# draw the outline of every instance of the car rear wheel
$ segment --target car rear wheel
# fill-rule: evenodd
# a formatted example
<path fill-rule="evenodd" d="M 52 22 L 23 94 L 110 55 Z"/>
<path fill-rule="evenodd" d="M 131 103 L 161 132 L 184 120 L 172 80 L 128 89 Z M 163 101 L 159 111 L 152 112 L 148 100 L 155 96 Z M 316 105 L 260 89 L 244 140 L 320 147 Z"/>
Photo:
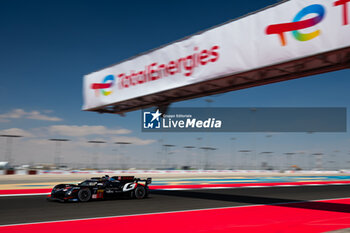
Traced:
<path fill-rule="evenodd" d="M 78 193 L 78 197 L 79 201 L 84 202 L 86 202 L 90 200 L 91 198 L 91 191 L 88 189 L 81 189 Z"/>
<path fill-rule="evenodd" d="M 146 197 L 146 190 L 144 186 L 139 185 L 135 190 L 134 193 L 135 198 L 140 199 L 142 199 Z"/>

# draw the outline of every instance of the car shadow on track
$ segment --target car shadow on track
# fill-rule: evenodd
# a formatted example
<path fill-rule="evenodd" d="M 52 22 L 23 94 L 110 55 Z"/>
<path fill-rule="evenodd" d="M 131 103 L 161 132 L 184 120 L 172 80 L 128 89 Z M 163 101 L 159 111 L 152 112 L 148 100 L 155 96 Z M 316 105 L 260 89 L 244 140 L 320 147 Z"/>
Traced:
<path fill-rule="evenodd" d="M 218 193 L 202 192 L 198 192 L 191 190 L 181 191 L 177 191 L 153 191 L 152 193 L 159 195 L 163 195 L 180 197 L 195 198 L 207 200 L 211 200 L 231 202 L 249 204 L 254 204 L 258 205 L 262 204 L 267 205 L 271 205 L 285 207 L 307 209 L 327 211 L 347 213 L 350 213 L 350 205 L 346 204 L 327 202 L 320 202 L 304 200 L 289 199 L 279 198 L 261 197 L 244 195 L 226 194 Z"/>

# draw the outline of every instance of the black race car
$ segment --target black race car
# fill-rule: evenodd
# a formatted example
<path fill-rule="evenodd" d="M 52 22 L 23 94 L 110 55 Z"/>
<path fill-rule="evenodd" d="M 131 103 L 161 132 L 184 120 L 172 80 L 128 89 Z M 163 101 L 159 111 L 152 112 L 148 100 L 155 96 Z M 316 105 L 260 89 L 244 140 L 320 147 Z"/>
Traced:
<path fill-rule="evenodd" d="M 74 201 L 78 201 L 85 202 L 96 199 L 111 199 L 122 196 L 133 198 L 141 199 L 146 198 L 149 194 L 149 190 L 148 185 L 151 184 L 152 178 L 143 179 L 137 178 L 133 176 L 116 176 L 110 177 L 108 175 L 101 177 L 94 177 L 90 179 L 84 181 L 78 184 L 59 184 L 55 186 L 52 190 L 51 195 L 49 195 L 48 200 L 57 200 L 63 202 Z"/>

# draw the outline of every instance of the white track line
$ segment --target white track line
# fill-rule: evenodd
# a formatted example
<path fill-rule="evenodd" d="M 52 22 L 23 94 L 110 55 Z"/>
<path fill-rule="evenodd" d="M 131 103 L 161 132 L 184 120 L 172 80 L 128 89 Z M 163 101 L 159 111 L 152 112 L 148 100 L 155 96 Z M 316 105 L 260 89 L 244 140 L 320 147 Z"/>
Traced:
<path fill-rule="evenodd" d="M 33 196 L 44 195 L 48 195 L 51 193 L 29 193 L 27 194 L 1 194 L 0 197 L 8 197 L 23 196 Z"/>
<path fill-rule="evenodd" d="M 293 185 L 289 184 L 291 185 L 275 185 L 278 187 L 290 187 L 301 186 L 303 185 Z"/>

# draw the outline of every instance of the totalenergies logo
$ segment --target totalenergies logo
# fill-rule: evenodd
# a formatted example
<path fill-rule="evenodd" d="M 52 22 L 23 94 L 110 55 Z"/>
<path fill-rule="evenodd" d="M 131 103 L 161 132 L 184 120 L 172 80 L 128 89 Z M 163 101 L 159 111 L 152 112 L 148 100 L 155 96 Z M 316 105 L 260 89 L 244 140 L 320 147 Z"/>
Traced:
<path fill-rule="evenodd" d="M 115 81 L 114 76 L 112 75 L 108 75 L 103 79 L 102 83 L 94 83 L 91 85 L 91 89 L 94 89 L 97 97 L 98 95 L 99 97 L 99 93 L 100 93 L 105 96 L 111 95 L 112 91 L 110 88 L 114 85 Z"/>
<path fill-rule="evenodd" d="M 316 4 L 305 7 L 294 17 L 293 22 L 271 25 L 266 28 L 266 34 L 269 35 L 274 34 L 278 34 L 281 41 L 282 47 L 287 45 L 285 33 L 291 31 L 294 38 L 299 41 L 307 41 L 313 39 L 321 34 L 321 30 L 317 30 L 310 33 L 302 33 L 297 30 L 299 30 L 308 28 L 316 25 L 324 19 L 325 15 L 325 8 L 321 5 Z M 302 20 L 302 18 L 310 14 L 316 14 L 316 16 L 309 19 Z"/>

